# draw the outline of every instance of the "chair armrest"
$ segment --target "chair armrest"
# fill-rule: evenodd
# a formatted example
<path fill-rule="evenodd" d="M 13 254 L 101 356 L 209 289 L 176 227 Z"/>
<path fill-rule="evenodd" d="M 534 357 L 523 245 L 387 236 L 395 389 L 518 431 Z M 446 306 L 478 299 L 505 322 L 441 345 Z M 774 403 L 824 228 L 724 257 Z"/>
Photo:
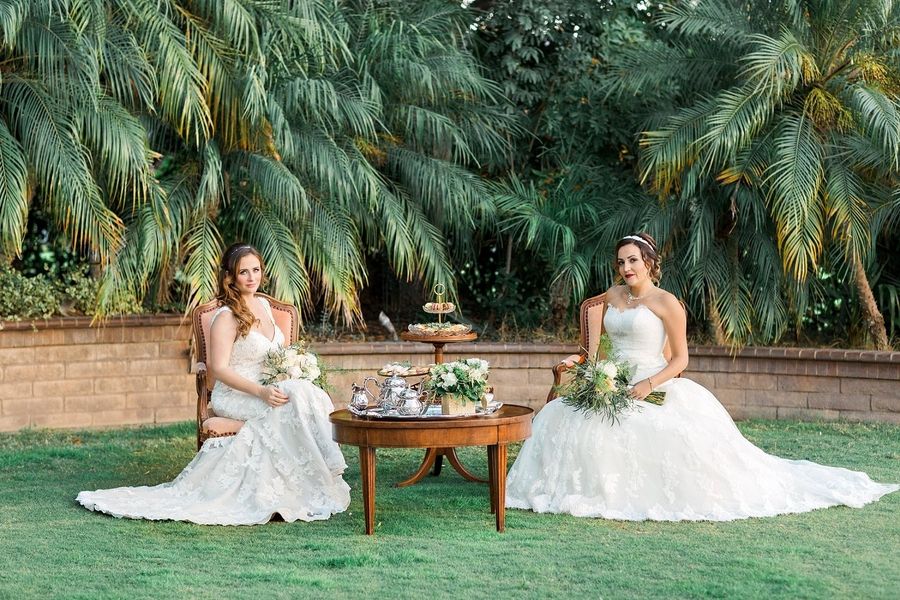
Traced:
<path fill-rule="evenodd" d="M 561 361 L 552 367 L 553 377 L 553 385 L 548 395 L 546 402 L 549 402 L 558 397 L 557 388 L 560 384 L 563 373 L 571 368 L 570 366 L 566 365 L 565 361 Z M 581 364 L 586 360 L 586 356 L 583 354 L 579 354 L 573 361 L 577 364 Z"/>
<path fill-rule="evenodd" d="M 198 429 L 204 421 L 210 417 L 208 405 L 209 399 L 209 390 L 207 386 L 207 370 L 205 364 L 198 363 L 196 372 L 195 385 L 197 393 L 197 417 Z"/>

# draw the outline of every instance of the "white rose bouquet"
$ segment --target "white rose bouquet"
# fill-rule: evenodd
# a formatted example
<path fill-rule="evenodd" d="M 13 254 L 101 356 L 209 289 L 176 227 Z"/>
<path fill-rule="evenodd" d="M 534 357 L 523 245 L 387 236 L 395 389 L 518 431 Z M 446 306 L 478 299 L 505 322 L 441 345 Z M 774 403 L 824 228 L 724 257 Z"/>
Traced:
<path fill-rule="evenodd" d="M 264 358 L 262 374 L 260 381 L 263 385 L 270 385 L 290 379 L 303 379 L 311 381 L 320 387 L 326 387 L 325 374 L 320 365 L 317 355 L 309 350 L 305 342 L 299 341 L 285 347 L 279 347 L 268 351 Z"/>
<path fill-rule="evenodd" d="M 599 359 L 601 351 L 606 357 L 612 357 L 612 342 L 605 333 L 600 337 L 597 356 L 587 359 L 582 363 L 574 366 L 572 380 L 559 386 L 557 390 L 563 402 L 580 411 L 597 414 L 603 419 L 607 419 L 612 423 L 617 423 L 621 414 L 634 407 L 634 399 L 631 395 L 630 379 L 634 371 L 634 367 L 628 363 L 614 358 Z M 665 392 L 653 392 L 644 400 L 656 404 L 663 404 Z"/>
<path fill-rule="evenodd" d="M 488 361 L 476 358 L 471 358 L 448 363 L 437 364 L 431 367 L 429 372 L 430 378 L 424 382 L 425 389 L 432 391 L 438 396 L 454 394 L 476 403 L 480 402 L 482 397 L 487 389 L 487 381 L 489 370 Z"/>

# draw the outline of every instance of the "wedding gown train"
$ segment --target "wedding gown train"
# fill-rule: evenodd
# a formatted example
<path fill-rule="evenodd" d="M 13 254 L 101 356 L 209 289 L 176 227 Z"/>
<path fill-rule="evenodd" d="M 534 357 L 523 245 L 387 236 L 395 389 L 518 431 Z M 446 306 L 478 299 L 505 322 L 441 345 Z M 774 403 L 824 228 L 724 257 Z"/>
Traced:
<path fill-rule="evenodd" d="M 273 408 L 260 399 L 217 382 L 212 391 L 210 404 L 217 415 L 246 421 L 239 432 L 232 437 L 208 439 L 194 458 L 173 481 L 154 486 L 127 487 L 78 493 L 77 502 L 89 509 L 127 518 L 188 521 L 201 524 L 246 525 L 265 523 L 277 512 L 286 521 L 327 519 L 333 514 L 344 511 L 350 503 L 349 487 L 341 477 L 346 465 L 339 447 L 332 439 L 328 416 L 334 407 L 329 396 L 311 382 L 291 380 L 278 385 L 289 397 L 288 404 Z M 235 341 L 229 365 L 247 379 L 258 382 L 265 353 L 273 347 L 284 343 L 283 333 L 276 326 L 273 340 L 254 330 Z M 213 318 L 229 309 L 222 307 Z"/>
<path fill-rule="evenodd" d="M 899 485 L 874 483 L 865 473 L 817 464 L 806 460 L 788 460 L 767 454 L 745 439 L 714 395 L 690 379 L 676 378 L 658 387 L 667 394 L 662 406 L 641 401 L 615 425 L 578 411 L 556 399 L 544 407 L 534 420 L 532 437 L 525 442 L 507 478 L 507 507 L 621 520 L 651 520 L 666 521 L 699 520 L 721 521 L 802 512 L 837 505 L 860 507 L 898 489 Z M 642 305 L 621 312 L 610 306 L 603 322 L 619 357 L 637 366 L 633 383 L 659 372 L 666 364 L 662 351 L 665 340 L 664 324 L 648 307 Z"/>

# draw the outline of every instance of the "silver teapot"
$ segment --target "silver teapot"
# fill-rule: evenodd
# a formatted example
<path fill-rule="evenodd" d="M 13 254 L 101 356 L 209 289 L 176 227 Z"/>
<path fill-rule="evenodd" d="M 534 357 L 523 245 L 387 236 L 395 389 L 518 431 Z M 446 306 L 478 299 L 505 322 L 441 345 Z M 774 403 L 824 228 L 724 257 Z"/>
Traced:
<path fill-rule="evenodd" d="M 377 399 L 378 406 L 384 414 L 399 407 L 401 393 L 409 389 L 409 386 L 404 378 L 396 375 L 394 375 L 385 379 L 383 383 L 379 383 L 377 378 L 372 376 L 366 377 L 363 382 L 363 387 L 368 391 L 367 387 L 369 382 L 373 382 L 379 391 Z"/>
<path fill-rule="evenodd" d="M 416 416 L 424 414 L 427 409 L 428 405 L 425 394 L 418 391 L 415 386 L 411 386 L 400 392 L 397 406 L 396 407 L 398 414 L 406 416 Z"/>

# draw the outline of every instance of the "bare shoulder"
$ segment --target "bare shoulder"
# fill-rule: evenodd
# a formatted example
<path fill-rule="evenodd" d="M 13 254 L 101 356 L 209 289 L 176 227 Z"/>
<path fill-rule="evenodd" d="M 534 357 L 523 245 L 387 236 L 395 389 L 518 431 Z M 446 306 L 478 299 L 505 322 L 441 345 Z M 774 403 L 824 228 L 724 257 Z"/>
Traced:
<path fill-rule="evenodd" d="M 679 299 L 671 293 L 659 288 L 657 293 L 653 294 L 652 298 L 648 298 L 646 304 L 651 305 L 655 312 L 667 315 L 676 315 L 683 314 L 684 310 L 683 305 Z"/>
<path fill-rule="evenodd" d="M 625 298 L 625 290 L 626 286 L 622 285 L 614 285 L 605 292 L 607 301 L 612 300 L 616 300 Z"/>

